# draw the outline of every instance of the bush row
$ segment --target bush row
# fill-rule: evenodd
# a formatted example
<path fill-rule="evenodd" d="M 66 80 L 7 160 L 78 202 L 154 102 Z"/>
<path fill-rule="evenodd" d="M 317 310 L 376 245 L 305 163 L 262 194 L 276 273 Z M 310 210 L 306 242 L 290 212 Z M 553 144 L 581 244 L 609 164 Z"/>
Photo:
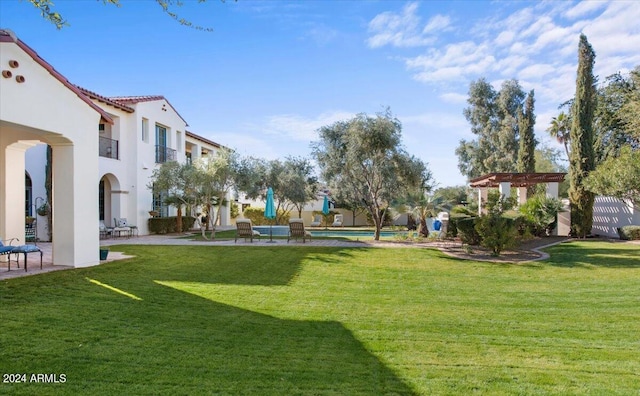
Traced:
<path fill-rule="evenodd" d="M 640 226 L 634 225 L 628 225 L 617 229 L 620 239 L 625 240 L 640 240 Z"/>
<path fill-rule="evenodd" d="M 268 219 L 264 217 L 264 208 L 255 208 L 249 207 L 244 210 L 243 215 L 245 219 L 250 219 L 253 225 L 273 225 L 280 224 L 285 225 L 289 223 L 290 214 L 286 213 L 282 210 L 278 210 L 276 219 L 272 220 Z"/>
<path fill-rule="evenodd" d="M 177 216 L 171 216 L 169 217 L 156 217 L 148 219 L 148 223 L 149 233 L 162 234 L 181 232 L 191 230 L 195 221 L 195 217 L 189 216 L 182 216 L 182 230 L 177 229 Z"/>

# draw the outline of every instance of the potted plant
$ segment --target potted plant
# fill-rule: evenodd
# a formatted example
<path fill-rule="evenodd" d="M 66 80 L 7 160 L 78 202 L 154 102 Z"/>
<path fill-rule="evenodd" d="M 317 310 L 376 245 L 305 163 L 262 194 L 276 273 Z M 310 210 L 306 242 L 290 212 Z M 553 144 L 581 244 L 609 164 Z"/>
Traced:
<path fill-rule="evenodd" d="M 49 213 L 49 208 L 50 210 L 48 203 L 44 203 L 39 207 L 38 207 L 36 211 L 38 215 L 43 216 L 47 216 Z"/>
<path fill-rule="evenodd" d="M 109 250 L 108 248 L 104 247 L 100 247 L 99 252 L 100 256 L 100 260 L 106 260 L 108 256 Z"/>

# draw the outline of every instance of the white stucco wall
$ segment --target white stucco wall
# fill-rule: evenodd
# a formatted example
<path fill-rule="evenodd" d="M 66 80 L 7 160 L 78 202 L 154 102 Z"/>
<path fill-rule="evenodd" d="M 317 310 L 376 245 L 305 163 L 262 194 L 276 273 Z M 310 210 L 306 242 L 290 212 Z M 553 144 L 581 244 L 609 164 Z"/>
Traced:
<path fill-rule="evenodd" d="M 80 267 L 94 265 L 99 262 L 98 246 L 98 233 L 87 233 L 86 229 L 98 229 L 97 188 L 84 188 L 98 183 L 98 140 L 94 130 L 101 117 L 99 113 L 19 47 L 15 42 L 1 42 L 0 47 L 0 68 L 6 69 L 10 59 L 18 61 L 19 67 L 12 69 L 13 75 L 23 75 L 26 81 L 19 83 L 13 78 L 0 78 L 0 160 L 4 165 L 0 182 L 5 193 L 0 198 L 0 232 L 7 236 L 17 233 L 24 241 L 24 164 L 6 166 L 8 157 L 14 155 L 12 150 L 16 148 L 23 151 L 22 158 L 24 162 L 26 149 L 34 143 L 43 142 L 52 145 L 54 153 L 54 190 L 53 195 L 54 217 L 53 264 Z"/>
<path fill-rule="evenodd" d="M 625 202 L 613 197 L 596 196 L 594 205 L 592 233 L 593 234 L 615 238 L 619 237 L 617 230 L 618 227 L 622 227 L 628 225 L 640 225 L 640 211 L 634 209 L 633 205 L 629 202 Z"/>

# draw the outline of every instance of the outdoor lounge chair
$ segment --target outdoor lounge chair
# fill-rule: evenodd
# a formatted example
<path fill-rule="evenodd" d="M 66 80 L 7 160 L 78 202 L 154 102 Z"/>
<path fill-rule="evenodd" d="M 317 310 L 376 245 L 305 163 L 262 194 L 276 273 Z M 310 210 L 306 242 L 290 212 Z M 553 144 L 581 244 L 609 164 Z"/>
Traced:
<path fill-rule="evenodd" d="M 13 238 L 5 240 L 0 240 L 0 256 L 2 256 L 7 255 L 9 259 L 11 254 L 16 246 L 12 245 L 13 241 L 17 241 L 19 239 L 17 238 Z M 4 244 L 7 243 L 7 245 Z"/>
<path fill-rule="evenodd" d="M 341 214 L 336 214 L 334 217 L 334 221 L 332 225 L 332 227 L 342 227 L 343 225 L 343 215 Z"/>
<path fill-rule="evenodd" d="M 427 228 L 429 232 L 429 236 L 440 238 L 443 236 L 441 222 L 439 219 L 430 217 L 425 220 L 427 221 L 426 222 Z M 435 222 L 437 221 L 438 223 Z"/>
<path fill-rule="evenodd" d="M 292 239 L 302 238 L 304 244 L 307 239 L 311 240 L 311 234 L 305 230 L 303 220 L 301 219 L 290 219 L 289 224 L 289 232 L 288 236 L 287 243 Z"/>
<path fill-rule="evenodd" d="M 313 220 L 310 224 L 311 227 L 320 227 L 321 225 L 323 216 L 321 215 L 314 215 Z"/>
<path fill-rule="evenodd" d="M 118 238 L 124 234 L 125 236 L 130 237 L 132 233 L 132 226 L 129 225 L 127 219 L 125 218 L 119 218 L 121 219 L 114 218 L 114 226 L 115 226 L 112 230 L 112 236 L 116 236 L 117 234 Z"/>
<path fill-rule="evenodd" d="M 112 236 L 113 232 L 113 228 L 106 227 L 103 220 L 100 220 L 99 225 L 100 239 L 108 238 Z"/>
<path fill-rule="evenodd" d="M 236 222 L 236 233 L 235 242 L 237 243 L 238 238 L 243 238 L 245 239 L 249 238 L 252 244 L 254 238 L 260 239 L 261 235 L 259 231 L 253 230 L 252 224 L 250 219 L 237 219 Z"/>

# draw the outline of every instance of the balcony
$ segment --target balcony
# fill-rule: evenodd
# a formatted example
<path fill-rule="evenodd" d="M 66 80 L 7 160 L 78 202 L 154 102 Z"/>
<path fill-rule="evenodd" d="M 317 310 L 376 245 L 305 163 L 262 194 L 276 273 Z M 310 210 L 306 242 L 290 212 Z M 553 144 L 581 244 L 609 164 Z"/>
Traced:
<path fill-rule="evenodd" d="M 119 141 L 111 139 L 104 137 L 99 137 L 99 156 L 109 158 L 115 159 L 119 159 Z"/>
<path fill-rule="evenodd" d="M 155 163 L 163 163 L 177 160 L 177 151 L 166 146 L 156 145 L 156 156 Z"/>

